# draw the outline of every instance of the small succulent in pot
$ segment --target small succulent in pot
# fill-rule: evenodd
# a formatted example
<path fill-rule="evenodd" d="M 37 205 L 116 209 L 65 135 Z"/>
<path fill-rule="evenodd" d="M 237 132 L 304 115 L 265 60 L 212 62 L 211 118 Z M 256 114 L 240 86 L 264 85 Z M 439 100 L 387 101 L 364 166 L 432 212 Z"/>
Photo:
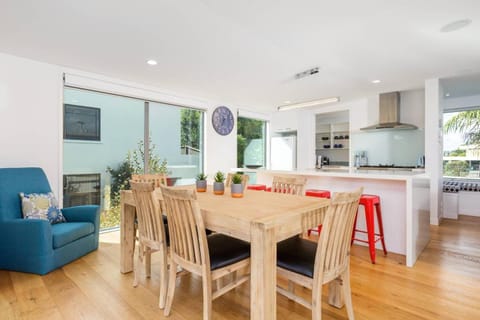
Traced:
<path fill-rule="evenodd" d="M 242 179 L 242 175 L 238 174 L 234 174 L 232 178 L 231 191 L 231 196 L 235 198 L 242 198 L 243 196 L 243 190 Z"/>
<path fill-rule="evenodd" d="M 208 176 L 203 173 L 199 173 L 196 178 L 196 188 L 197 192 L 206 192 L 207 188 L 207 180 L 206 182 L 207 177 Z"/>
<path fill-rule="evenodd" d="M 214 179 L 214 194 L 219 195 L 223 195 L 224 193 L 224 187 L 225 175 L 223 172 L 219 171 L 215 174 Z"/>

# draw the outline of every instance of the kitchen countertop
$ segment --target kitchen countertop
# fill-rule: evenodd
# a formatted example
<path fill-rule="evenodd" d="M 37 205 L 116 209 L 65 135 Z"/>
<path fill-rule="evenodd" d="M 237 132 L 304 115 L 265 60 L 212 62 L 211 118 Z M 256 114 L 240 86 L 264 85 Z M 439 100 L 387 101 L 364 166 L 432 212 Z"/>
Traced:
<path fill-rule="evenodd" d="M 350 168 L 346 170 L 343 168 L 313 169 L 293 170 L 286 171 L 282 170 L 267 170 L 263 169 L 253 170 L 247 170 L 254 172 L 261 172 L 279 174 L 288 174 L 305 175 L 314 176 L 337 177 L 367 179 L 394 180 L 410 180 L 414 178 L 430 178 L 426 173 L 417 171 L 393 170 L 358 170 L 354 168 Z"/>

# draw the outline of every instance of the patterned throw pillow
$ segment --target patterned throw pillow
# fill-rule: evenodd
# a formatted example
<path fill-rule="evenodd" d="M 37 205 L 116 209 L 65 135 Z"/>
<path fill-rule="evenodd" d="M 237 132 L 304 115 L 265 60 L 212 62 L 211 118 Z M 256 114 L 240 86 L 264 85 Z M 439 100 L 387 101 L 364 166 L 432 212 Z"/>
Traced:
<path fill-rule="evenodd" d="M 38 193 L 34 193 L 28 194 L 20 193 L 22 203 L 22 207 L 23 215 L 25 219 L 35 219 L 48 220 L 52 224 L 66 222 L 65 218 L 58 207 L 57 201 L 53 193 L 51 192 L 46 194 Z"/>

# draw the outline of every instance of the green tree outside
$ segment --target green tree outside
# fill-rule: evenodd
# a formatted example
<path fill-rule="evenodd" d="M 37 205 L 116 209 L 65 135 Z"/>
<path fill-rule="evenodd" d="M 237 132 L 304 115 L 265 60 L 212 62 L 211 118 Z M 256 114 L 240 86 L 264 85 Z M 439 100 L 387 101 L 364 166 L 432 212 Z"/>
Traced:
<path fill-rule="evenodd" d="M 102 229 L 106 228 L 117 227 L 120 223 L 120 191 L 130 189 L 129 181 L 131 178 L 132 174 L 142 174 L 145 172 L 144 167 L 145 156 L 143 140 L 138 142 L 136 150 L 128 151 L 125 159 L 115 168 L 107 167 L 106 171 L 111 175 L 110 194 L 110 206 L 104 210 L 100 218 L 100 225 Z M 150 142 L 149 145 L 149 168 L 148 173 L 153 173 L 168 174 L 167 163 L 166 159 L 161 159 L 155 152 L 156 145 Z"/>
<path fill-rule="evenodd" d="M 457 156 L 461 156 L 465 157 L 466 155 L 466 150 L 458 149 L 454 150 L 453 150 L 448 153 L 448 156 L 453 156 L 451 157 Z"/>
<path fill-rule="evenodd" d="M 237 124 L 237 167 L 242 168 L 244 165 L 244 152 L 246 148 L 252 139 L 261 139 L 264 137 L 265 131 L 264 121 L 253 119 L 238 117 Z"/>
<path fill-rule="evenodd" d="M 470 145 L 480 145 L 480 110 L 470 110 L 466 111 L 460 112 L 448 120 L 444 125 L 444 132 L 447 133 L 454 133 L 454 132 L 463 134 L 465 144 Z"/>
<path fill-rule="evenodd" d="M 469 173 L 470 167 L 468 162 L 466 161 L 458 161 L 454 160 L 452 161 L 448 161 L 444 162 L 444 166 L 443 171 L 445 176 L 462 177 L 466 177 Z"/>
<path fill-rule="evenodd" d="M 183 109 L 180 111 L 181 121 L 181 147 L 192 147 L 200 150 L 201 130 L 201 120 L 202 112 L 196 110 L 188 109 Z"/>

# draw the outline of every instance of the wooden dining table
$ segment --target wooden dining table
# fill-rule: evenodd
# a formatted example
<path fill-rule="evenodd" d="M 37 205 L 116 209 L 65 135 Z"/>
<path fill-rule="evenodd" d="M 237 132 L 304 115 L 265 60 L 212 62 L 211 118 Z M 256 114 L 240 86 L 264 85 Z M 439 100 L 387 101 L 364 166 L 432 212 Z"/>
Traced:
<path fill-rule="evenodd" d="M 251 270 L 250 319 L 276 319 L 276 244 L 280 241 L 305 231 L 322 223 L 325 213 L 330 201 L 326 199 L 250 190 L 246 191 L 243 198 L 232 198 L 227 190 L 224 195 L 215 195 L 209 189 L 207 192 L 197 193 L 197 197 L 206 228 L 250 242 L 251 246 Z M 134 229 L 135 213 L 135 204 L 132 191 L 121 191 L 121 254 L 120 271 L 124 274 L 133 270 L 133 262 L 135 239 Z M 329 303 L 340 308 L 343 304 L 340 290 L 335 287 L 330 287 Z M 158 189 L 158 198 L 161 199 L 161 193 Z"/>

